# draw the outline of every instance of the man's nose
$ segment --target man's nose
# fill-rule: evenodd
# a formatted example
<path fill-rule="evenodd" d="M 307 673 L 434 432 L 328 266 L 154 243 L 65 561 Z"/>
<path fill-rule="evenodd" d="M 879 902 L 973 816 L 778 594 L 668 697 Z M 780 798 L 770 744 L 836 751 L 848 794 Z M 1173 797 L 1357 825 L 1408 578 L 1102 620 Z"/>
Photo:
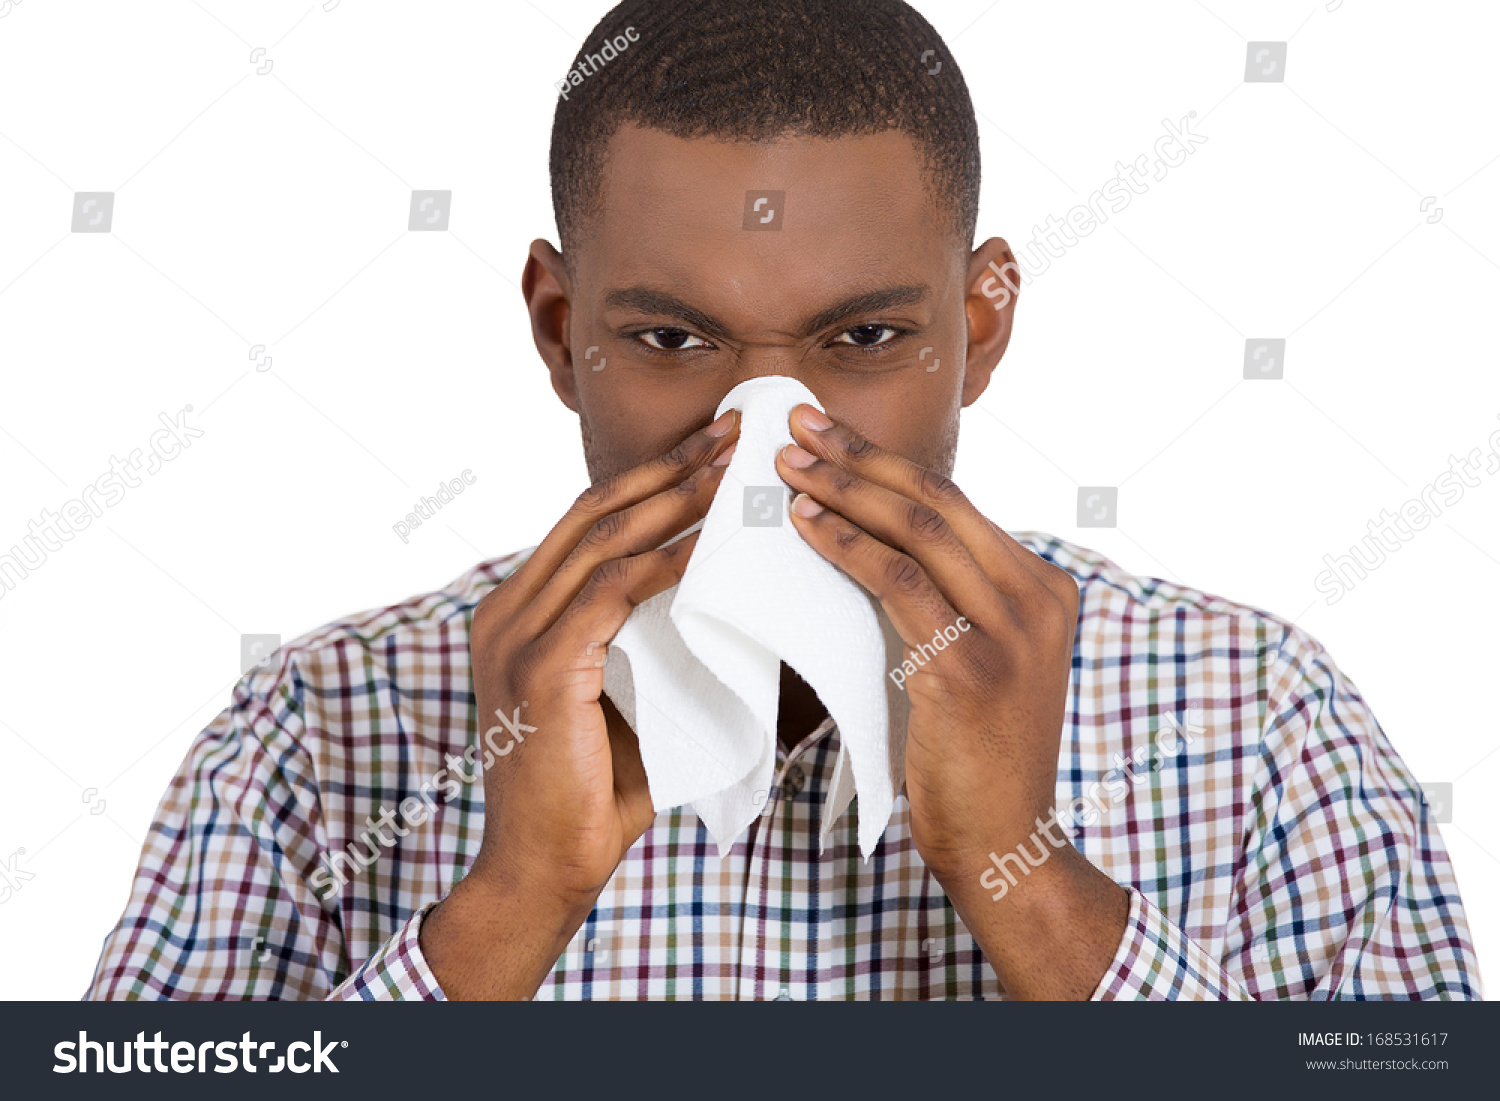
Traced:
<path fill-rule="evenodd" d="M 799 345 L 789 341 L 746 344 L 739 358 L 732 384 L 736 385 L 753 378 L 772 376 L 783 376 L 795 378 L 812 388 L 806 376 L 805 349 Z"/>
<path fill-rule="evenodd" d="M 798 351 L 794 349 L 759 347 L 742 355 L 723 392 L 718 395 L 716 406 L 721 403 L 731 390 L 748 381 L 758 378 L 779 376 L 792 378 L 803 383 L 813 394 L 821 406 L 827 407 L 827 400 L 814 383 Z"/>

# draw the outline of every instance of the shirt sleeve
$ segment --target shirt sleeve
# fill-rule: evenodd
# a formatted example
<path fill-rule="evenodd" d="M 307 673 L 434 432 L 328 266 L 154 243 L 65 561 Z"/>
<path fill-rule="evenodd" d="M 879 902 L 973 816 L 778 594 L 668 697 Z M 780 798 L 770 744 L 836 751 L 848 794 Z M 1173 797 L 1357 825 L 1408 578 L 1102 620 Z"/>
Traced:
<path fill-rule="evenodd" d="M 426 915 L 436 905 L 434 901 L 408 919 L 402 929 L 333 992 L 330 1000 L 446 1000 L 421 952 L 419 941 L 420 927 Z"/>
<path fill-rule="evenodd" d="M 1478 968 L 1451 864 L 1419 786 L 1386 738 L 1363 698 L 1314 639 L 1291 627 L 1268 674 L 1270 689 L 1256 775 L 1247 796 L 1246 841 L 1235 875 L 1231 903 L 1218 928 L 1201 930 L 1195 940 L 1140 891 L 1132 888 L 1130 916 L 1115 958 L 1093 994 L 1094 999 L 1327 1000 L 1402 999 L 1478 999 L 1481 995 Z"/>
<path fill-rule="evenodd" d="M 284 652 L 277 672 L 254 671 L 236 685 L 231 703 L 196 738 L 160 804 L 146 840 L 123 916 L 105 941 L 86 999 L 213 999 L 442 998 L 442 994 L 417 946 L 424 909 L 411 915 L 389 941 L 364 962 L 349 960 L 337 894 L 323 901 L 309 881 L 326 846 L 315 765 L 304 738 L 301 679 L 292 658 Z"/>

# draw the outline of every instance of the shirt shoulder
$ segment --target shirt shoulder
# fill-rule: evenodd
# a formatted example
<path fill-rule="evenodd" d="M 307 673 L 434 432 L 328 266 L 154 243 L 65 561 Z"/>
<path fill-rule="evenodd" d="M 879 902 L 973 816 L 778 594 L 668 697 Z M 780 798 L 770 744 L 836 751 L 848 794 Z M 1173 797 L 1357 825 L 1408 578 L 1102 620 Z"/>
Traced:
<path fill-rule="evenodd" d="M 1022 531 L 1011 534 L 1022 545 L 1072 575 L 1080 587 L 1080 620 L 1115 623 L 1117 630 L 1085 632 L 1085 638 L 1148 641 L 1156 647 L 1178 651 L 1222 645 L 1230 637 L 1243 644 L 1257 639 L 1263 663 L 1282 662 L 1300 679 L 1330 660 L 1320 641 L 1291 621 L 1270 611 L 1157 577 L 1130 573 L 1102 554 L 1044 532 Z"/>
<path fill-rule="evenodd" d="M 479 562 L 437 590 L 414 595 L 396 603 L 369 609 L 336 619 L 283 644 L 272 656 L 244 676 L 235 690 L 269 695 L 295 675 L 300 684 L 316 686 L 328 682 L 348 683 L 362 662 L 350 663 L 354 653 L 396 655 L 422 650 L 443 635 L 451 648 L 455 632 L 466 638 L 470 611 L 494 588 L 518 569 L 536 548 L 532 547 Z M 457 656 L 444 650 L 439 655 Z M 466 651 L 462 663 L 467 668 Z"/>

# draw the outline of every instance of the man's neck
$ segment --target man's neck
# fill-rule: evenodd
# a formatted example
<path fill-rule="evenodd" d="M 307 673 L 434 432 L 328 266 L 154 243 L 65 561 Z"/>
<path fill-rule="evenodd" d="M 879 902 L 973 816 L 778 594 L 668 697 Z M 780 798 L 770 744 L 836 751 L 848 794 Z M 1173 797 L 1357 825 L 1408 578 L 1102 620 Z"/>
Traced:
<path fill-rule="evenodd" d="M 778 741 L 788 752 L 816 728 L 827 716 L 826 710 L 812 688 L 794 671 L 783 662 L 780 669 L 780 696 L 777 729 Z"/>

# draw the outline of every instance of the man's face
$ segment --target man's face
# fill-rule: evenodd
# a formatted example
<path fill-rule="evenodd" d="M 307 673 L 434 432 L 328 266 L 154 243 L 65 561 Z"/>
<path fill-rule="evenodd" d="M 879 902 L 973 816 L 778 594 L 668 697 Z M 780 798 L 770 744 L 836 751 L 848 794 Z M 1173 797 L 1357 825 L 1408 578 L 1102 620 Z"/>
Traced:
<path fill-rule="evenodd" d="M 947 475 L 952 471 L 960 407 L 978 398 L 1008 336 L 1010 315 L 970 289 L 997 251 L 992 241 L 972 257 L 958 248 L 928 189 L 916 145 L 899 131 L 847 138 L 790 138 L 766 144 L 687 140 L 631 125 L 613 137 L 602 187 L 602 211 L 588 224 L 570 281 L 545 241 L 533 247 L 525 284 L 543 355 L 551 361 L 556 392 L 580 417 L 589 474 L 594 483 L 658 456 L 713 417 L 716 406 L 733 387 L 751 377 L 786 374 L 803 382 L 831 414 L 882 447 Z M 980 365 L 977 374 L 968 314 L 977 315 Z M 785 193 L 755 205 L 761 192 Z"/>

